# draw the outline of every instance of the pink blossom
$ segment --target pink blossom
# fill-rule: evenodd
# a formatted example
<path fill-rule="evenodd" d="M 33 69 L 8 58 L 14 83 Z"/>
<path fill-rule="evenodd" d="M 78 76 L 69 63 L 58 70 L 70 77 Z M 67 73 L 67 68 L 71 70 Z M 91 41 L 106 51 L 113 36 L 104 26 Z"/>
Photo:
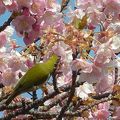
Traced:
<path fill-rule="evenodd" d="M 58 45 L 57 43 L 54 47 L 53 45 L 52 51 L 59 56 L 64 60 L 65 56 L 65 50 L 60 44 L 59 42 Z"/>
<path fill-rule="evenodd" d="M 45 0 L 33 0 L 33 2 L 31 6 L 31 12 L 35 14 L 40 15 L 40 16 L 44 14 L 46 8 L 46 4 Z"/>
<path fill-rule="evenodd" d="M 109 49 L 107 44 L 102 44 L 97 51 L 94 61 L 94 64 L 99 67 L 101 67 L 107 63 L 109 63 L 111 59 L 111 58 L 113 55 L 113 54 L 112 50 Z"/>
<path fill-rule="evenodd" d="M 103 75 L 103 73 L 102 73 L 100 68 L 96 67 L 93 63 L 92 68 L 92 72 L 90 73 L 86 73 L 82 72 L 80 75 L 80 76 L 77 77 L 77 80 L 81 82 L 86 81 L 89 83 L 94 83 L 95 81 L 95 83 L 99 81 Z"/>
<path fill-rule="evenodd" d="M 118 0 L 104 0 L 105 8 L 104 9 L 104 13 L 109 16 L 112 16 L 112 20 L 117 21 L 120 13 L 120 1 Z"/>
<path fill-rule="evenodd" d="M 5 32 L 3 31 L 4 32 L 0 32 L 0 48 L 4 46 L 5 46 L 5 45 L 7 42 L 7 37 Z"/>
<path fill-rule="evenodd" d="M 2 1 L 0 0 L 0 15 L 4 13 L 6 9 Z"/>
<path fill-rule="evenodd" d="M 15 83 L 16 82 L 16 78 L 14 77 L 16 77 L 15 72 L 13 72 L 9 67 L 7 70 L 6 68 L 2 74 L 2 83 L 6 86 L 8 86 Z"/>
<path fill-rule="evenodd" d="M 16 42 L 16 41 L 11 40 L 10 43 L 10 47 L 15 50 L 18 46 Z"/>
<path fill-rule="evenodd" d="M 96 28 L 96 27 L 93 23 L 89 23 L 88 28 L 88 29 L 92 30 Z"/>
<path fill-rule="evenodd" d="M 10 11 L 13 11 L 18 10 L 18 5 L 16 1 L 14 0 L 13 0 L 11 5 L 6 5 L 6 9 Z"/>
<path fill-rule="evenodd" d="M 49 9 L 53 7 L 53 4 L 56 4 L 56 0 L 45 0 L 46 2 L 47 8 Z"/>
<path fill-rule="evenodd" d="M 97 111 L 93 113 L 94 118 L 96 118 L 98 120 L 107 120 L 110 114 L 109 109 L 109 103 L 107 102 L 103 103 L 100 103 L 98 106 L 98 110 Z"/>
<path fill-rule="evenodd" d="M 118 33 L 119 35 L 120 31 L 120 22 L 116 22 L 114 23 L 110 23 L 107 27 L 107 31 L 111 31 L 115 33 Z"/>
<path fill-rule="evenodd" d="M 77 69 L 77 71 L 80 70 L 81 70 L 81 72 L 87 73 L 91 73 L 92 71 L 92 65 L 83 59 L 77 59 L 73 61 L 72 60 L 72 64 L 71 67 L 72 65 L 72 70 L 76 71 Z"/>
<path fill-rule="evenodd" d="M 23 42 L 27 45 L 33 43 L 39 36 L 43 35 L 42 32 L 41 26 L 40 25 L 35 23 L 35 24 L 32 25 L 32 29 L 34 29 L 26 35 L 23 40 L 25 41 Z"/>
<path fill-rule="evenodd" d="M 49 10 L 48 12 L 47 10 L 43 16 L 43 18 L 46 24 L 49 25 L 53 24 L 54 23 L 56 18 L 55 13 Z"/>
<path fill-rule="evenodd" d="M 31 37 L 25 36 L 23 40 L 26 45 L 28 45 L 34 42 L 34 39 L 29 38 Z"/>
<path fill-rule="evenodd" d="M 72 81 L 72 74 L 73 73 L 69 72 L 68 73 L 57 78 L 57 83 L 59 87 L 62 86 L 66 84 L 70 84 Z"/>
<path fill-rule="evenodd" d="M 90 24 L 91 23 L 94 25 L 96 25 L 101 22 L 104 22 L 106 18 L 104 13 L 96 10 L 92 10 L 94 11 L 89 12 L 90 18 L 89 16 L 90 20 Z M 93 22 L 93 20 L 94 20 L 94 21 Z"/>
<path fill-rule="evenodd" d="M 116 107 L 115 115 L 113 116 L 115 116 L 115 120 L 119 120 L 120 118 L 120 106 L 118 107 Z"/>
<path fill-rule="evenodd" d="M 25 8 L 30 8 L 32 4 L 32 0 L 16 0 L 19 8 L 21 9 L 22 8 L 27 7 Z"/>
<path fill-rule="evenodd" d="M 96 46 L 94 47 L 99 46 L 100 46 L 98 42 L 102 43 L 107 43 L 105 42 L 109 41 L 109 35 L 108 37 L 109 33 L 110 32 L 104 31 L 102 32 L 101 32 L 97 34 L 94 35 L 95 39 L 99 41 L 93 41 L 93 46 Z M 104 45 L 106 44 L 102 44 Z M 108 47 L 107 45 L 106 47 Z"/>
<path fill-rule="evenodd" d="M 28 68 L 30 68 L 34 65 L 33 61 L 32 61 L 29 59 L 28 58 L 25 62 L 25 64 L 26 64 Z"/>
<path fill-rule="evenodd" d="M 54 29 L 55 28 L 57 32 L 61 33 L 65 32 L 62 30 L 65 30 L 65 26 L 62 19 L 58 20 L 60 21 L 55 22 L 55 23 L 54 27 L 55 25 Z"/>
<path fill-rule="evenodd" d="M 28 8 L 24 8 L 22 14 L 25 16 L 29 16 L 30 14 L 30 13 Z"/>
<path fill-rule="evenodd" d="M 96 0 L 77 0 L 76 4 L 80 9 L 87 10 L 91 8 L 94 9 L 102 10 L 103 8 L 103 0 L 98 0 L 100 1 Z"/>
<path fill-rule="evenodd" d="M 7 65 L 3 58 L 0 58 L 0 72 L 4 71 L 7 67 Z M 1 54 L 0 53 L 0 55 L 1 55 Z"/>
<path fill-rule="evenodd" d="M 22 15 L 17 17 L 13 20 L 12 24 L 14 25 L 17 32 L 21 32 L 25 31 L 26 32 L 30 32 L 32 30 L 32 26 L 35 22 L 36 20 L 31 16 L 26 16 Z"/>
<path fill-rule="evenodd" d="M 40 24 L 35 23 L 34 25 L 33 23 L 33 29 L 35 32 L 40 31 Z"/>
<path fill-rule="evenodd" d="M 110 37 L 111 45 L 110 46 L 112 50 L 116 53 L 119 53 L 120 51 L 120 34 L 116 34 L 118 35 L 114 35 L 111 39 Z"/>
<path fill-rule="evenodd" d="M 113 75 L 104 75 L 106 76 L 102 76 L 100 80 L 98 82 L 96 86 L 96 91 L 97 93 L 110 92 L 111 91 L 114 84 L 114 79 Z"/>
<path fill-rule="evenodd" d="M 8 67 L 10 67 L 11 68 L 13 72 L 19 70 L 22 66 L 22 62 L 19 57 L 13 56 L 10 58 L 9 57 L 8 63 Z"/>

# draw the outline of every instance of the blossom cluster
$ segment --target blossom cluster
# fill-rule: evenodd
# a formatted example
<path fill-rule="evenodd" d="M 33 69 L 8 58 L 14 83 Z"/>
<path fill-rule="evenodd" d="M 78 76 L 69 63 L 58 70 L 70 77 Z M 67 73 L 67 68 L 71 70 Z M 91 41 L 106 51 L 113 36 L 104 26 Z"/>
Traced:
<path fill-rule="evenodd" d="M 2 14 L 6 9 L 12 12 L 17 12 L 19 15 L 12 21 L 12 25 L 15 26 L 15 29 L 19 35 L 24 37 L 24 42 L 27 44 L 29 44 L 33 42 L 39 37 L 43 35 L 44 31 L 50 27 L 51 27 L 57 31 L 58 32 L 62 32 L 62 30 L 64 27 L 63 21 L 62 18 L 62 14 L 60 13 L 59 12 L 60 7 L 56 2 L 55 0 L 29 0 L 25 1 L 21 0 L 9 0 L 5 1 L 3 0 L 3 3 L 1 0 L 0 5 L 0 13 Z"/>

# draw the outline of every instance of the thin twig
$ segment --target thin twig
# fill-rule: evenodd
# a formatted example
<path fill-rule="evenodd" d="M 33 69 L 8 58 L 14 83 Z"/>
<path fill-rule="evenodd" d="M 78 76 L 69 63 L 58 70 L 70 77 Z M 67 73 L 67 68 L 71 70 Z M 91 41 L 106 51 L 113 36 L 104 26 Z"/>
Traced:
<path fill-rule="evenodd" d="M 100 99 L 108 97 L 110 94 L 113 94 L 109 92 L 109 93 L 100 94 L 100 95 L 91 96 L 93 99 L 100 100 Z"/>

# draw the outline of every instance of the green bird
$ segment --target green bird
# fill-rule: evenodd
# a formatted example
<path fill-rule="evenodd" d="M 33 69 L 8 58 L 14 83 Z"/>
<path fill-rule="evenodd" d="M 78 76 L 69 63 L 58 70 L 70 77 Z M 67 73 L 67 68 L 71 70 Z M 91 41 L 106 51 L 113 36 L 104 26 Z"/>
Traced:
<path fill-rule="evenodd" d="M 21 78 L 13 90 L 12 94 L 11 94 L 5 102 L 6 105 L 9 105 L 14 98 L 22 93 L 29 91 L 36 86 L 39 86 L 44 84 L 48 78 L 50 74 L 54 71 L 55 65 L 56 65 L 59 58 L 57 55 L 53 54 L 46 62 L 42 63 L 35 64 L 34 66 L 27 71 L 25 75 L 21 77 Z"/>

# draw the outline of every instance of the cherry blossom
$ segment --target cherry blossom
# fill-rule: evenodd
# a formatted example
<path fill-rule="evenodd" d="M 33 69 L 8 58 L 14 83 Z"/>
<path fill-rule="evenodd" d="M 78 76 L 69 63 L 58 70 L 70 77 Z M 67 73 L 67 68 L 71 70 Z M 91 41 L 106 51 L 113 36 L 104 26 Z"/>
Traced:
<path fill-rule="evenodd" d="M 7 41 L 7 36 L 5 32 L 0 32 L 0 48 L 6 45 Z"/>
<path fill-rule="evenodd" d="M 120 51 L 120 34 L 119 34 L 117 35 L 116 35 L 111 38 L 110 39 L 112 43 L 111 44 L 111 48 L 115 53 L 119 53 Z"/>
<path fill-rule="evenodd" d="M 101 103 L 98 105 L 98 109 L 94 114 L 94 118 L 99 119 L 97 120 L 102 119 L 107 120 L 108 116 L 109 118 L 110 112 L 108 111 L 109 107 L 109 103 L 105 102 L 106 103 Z"/>
<path fill-rule="evenodd" d="M 116 22 L 114 23 L 110 23 L 108 27 L 107 26 L 107 30 L 110 30 L 114 32 L 114 33 L 118 33 L 119 35 L 120 31 L 120 22 Z"/>
<path fill-rule="evenodd" d="M 77 71 L 80 70 L 81 70 L 81 72 L 87 73 L 91 73 L 92 71 L 92 65 L 83 59 L 77 59 L 73 61 L 72 62 L 72 70 L 76 71 L 77 69 Z"/>
<path fill-rule="evenodd" d="M 13 0 L 12 3 L 13 4 L 9 4 L 5 6 L 7 10 L 11 11 L 15 11 L 18 10 L 18 6 L 17 1 Z"/>
<path fill-rule="evenodd" d="M 88 98 L 88 94 L 93 93 L 94 93 L 94 89 L 92 85 L 93 84 L 90 84 L 86 82 L 84 84 L 77 88 L 76 89 L 76 96 L 81 98 L 85 100 L 86 99 Z"/>
<path fill-rule="evenodd" d="M 98 48 L 94 61 L 94 62 L 96 66 L 101 67 L 105 64 L 110 62 L 111 57 L 112 59 L 113 54 L 112 50 L 110 50 L 108 46 L 110 44 L 106 45 L 108 44 L 101 44 L 103 45 L 99 46 L 99 50 Z"/>
<path fill-rule="evenodd" d="M 6 10 L 4 5 L 2 1 L 0 1 L 0 15 L 4 13 L 5 11 Z"/>
<path fill-rule="evenodd" d="M 120 107 L 117 107 L 115 113 L 115 119 L 118 120 L 119 120 L 120 116 L 119 112 L 120 114 Z"/>
<path fill-rule="evenodd" d="M 92 67 L 92 71 L 90 73 L 86 73 L 82 72 L 77 78 L 77 80 L 82 82 L 87 81 L 89 83 L 94 83 L 95 81 L 95 83 L 99 81 L 103 75 L 102 70 L 102 69 L 98 67 L 93 64 Z"/>
<path fill-rule="evenodd" d="M 44 0 L 33 0 L 33 2 L 31 6 L 31 12 L 40 16 L 43 15 L 46 9 L 46 1 Z"/>
<path fill-rule="evenodd" d="M 16 31 L 21 32 L 30 32 L 32 30 L 32 26 L 35 22 L 36 21 L 33 17 L 29 16 L 26 16 L 22 15 L 17 17 L 16 18 L 12 23 L 15 27 Z M 23 22 L 23 20 L 24 20 L 24 21 Z"/>
<path fill-rule="evenodd" d="M 25 1 L 21 0 L 17 0 L 18 7 L 20 8 L 20 9 L 24 7 L 29 8 L 31 7 L 33 1 L 31 0 L 27 0 Z"/>
<path fill-rule="evenodd" d="M 99 81 L 96 86 L 96 92 L 99 93 L 108 92 L 112 91 L 112 90 L 114 83 L 114 75 L 105 75 L 107 76 L 103 76 Z"/>
<path fill-rule="evenodd" d="M 8 67 L 9 67 L 13 70 L 11 71 L 16 71 L 22 68 L 23 66 L 22 61 L 20 61 L 19 57 L 13 56 L 10 58 L 9 58 L 8 63 Z"/>
<path fill-rule="evenodd" d="M 16 82 L 15 73 L 13 72 L 12 71 L 9 67 L 8 69 L 4 70 L 2 74 L 2 83 L 6 86 L 8 86 Z"/>

